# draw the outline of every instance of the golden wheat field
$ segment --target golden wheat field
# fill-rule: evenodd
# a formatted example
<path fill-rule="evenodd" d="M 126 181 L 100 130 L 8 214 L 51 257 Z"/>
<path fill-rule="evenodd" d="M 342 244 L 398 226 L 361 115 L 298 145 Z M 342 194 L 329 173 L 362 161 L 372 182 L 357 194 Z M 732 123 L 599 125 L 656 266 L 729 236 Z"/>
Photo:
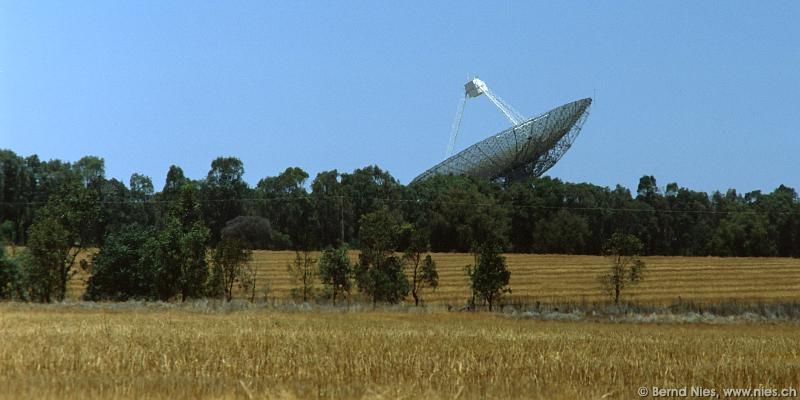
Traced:
<path fill-rule="evenodd" d="M 647 265 L 644 282 L 623 292 L 623 300 L 644 304 L 663 305 L 673 303 L 679 299 L 696 302 L 747 301 L 772 302 L 800 300 L 800 259 L 774 258 L 660 257 L 644 257 Z M 609 268 L 609 261 L 606 257 L 590 256 L 507 254 L 507 260 L 511 274 L 510 286 L 512 293 L 506 300 L 516 300 L 530 304 L 536 302 L 549 303 L 606 301 L 607 297 L 598 284 L 598 278 Z M 429 290 L 422 295 L 428 304 L 462 306 L 470 295 L 464 266 L 474 262 L 471 254 L 437 253 L 432 256 L 437 263 L 441 286 L 435 291 Z M 252 263 L 257 271 L 257 285 L 256 296 L 260 299 L 287 300 L 293 286 L 286 265 L 294 259 L 295 253 L 288 251 L 254 251 Z M 82 295 L 87 275 L 81 272 L 72 279 L 70 287 L 71 298 L 76 299 Z M 354 262 L 358 256 L 354 251 L 350 256 Z"/>
<path fill-rule="evenodd" d="M 650 325 L 525 320 L 492 313 L 457 313 L 409 308 L 405 311 L 285 310 L 267 308 L 222 312 L 139 305 L 117 309 L 115 305 L 36 305 L 0 304 L 0 398 L 161 399 L 232 398 L 325 399 L 473 399 L 484 398 L 565 399 L 638 398 L 636 390 L 642 386 L 674 387 L 701 386 L 708 388 L 800 387 L 800 337 L 796 323 L 758 324 L 739 323 L 715 325 L 682 324 Z"/>

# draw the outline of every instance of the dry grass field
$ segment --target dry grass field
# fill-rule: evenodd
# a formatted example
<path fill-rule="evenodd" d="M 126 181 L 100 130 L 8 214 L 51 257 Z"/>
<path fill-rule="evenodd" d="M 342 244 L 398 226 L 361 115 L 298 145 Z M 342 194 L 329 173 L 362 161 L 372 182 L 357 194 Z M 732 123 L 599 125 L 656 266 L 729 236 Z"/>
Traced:
<path fill-rule="evenodd" d="M 800 387 L 800 340 L 797 324 L 624 324 L 524 320 L 491 313 L 449 313 L 441 311 L 350 311 L 338 310 L 293 311 L 265 308 L 232 312 L 145 306 L 38 305 L 0 304 L 0 398 L 151 399 L 239 398 L 317 399 L 476 399 L 480 398 L 561 399 L 639 398 L 635 391 L 641 386 L 678 387 L 695 385 L 720 390 L 726 387 Z"/>
<path fill-rule="evenodd" d="M 772 258 L 660 257 L 645 257 L 647 266 L 645 281 L 623 293 L 623 300 L 641 304 L 664 305 L 672 303 L 680 299 L 697 303 L 734 301 L 753 302 L 800 301 L 800 259 Z M 607 270 L 609 261 L 605 257 L 587 256 L 508 254 L 507 259 L 511 273 L 511 299 L 531 304 L 537 301 L 544 303 L 571 303 L 604 301 L 608 299 L 598 285 L 598 277 Z M 428 304 L 462 306 L 469 296 L 468 281 L 463 271 L 464 266 L 473 262 L 471 254 L 439 253 L 433 255 L 439 269 L 440 287 L 434 292 L 429 291 L 423 295 Z M 280 301 L 289 299 L 289 292 L 293 286 L 287 271 L 287 264 L 293 260 L 295 253 L 287 251 L 256 251 L 252 261 L 257 271 L 257 297 L 262 300 L 265 294 L 271 299 Z M 70 288 L 71 298 L 76 299 L 84 292 L 86 274 L 77 274 L 72 281 Z M 355 262 L 357 255 L 352 252 L 351 257 Z"/>

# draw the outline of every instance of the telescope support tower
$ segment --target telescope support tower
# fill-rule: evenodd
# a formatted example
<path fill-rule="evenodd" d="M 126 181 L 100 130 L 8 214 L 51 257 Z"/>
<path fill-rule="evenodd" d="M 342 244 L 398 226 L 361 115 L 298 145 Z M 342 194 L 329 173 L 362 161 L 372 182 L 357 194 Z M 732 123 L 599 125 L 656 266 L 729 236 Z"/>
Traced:
<path fill-rule="evenodd" d="M 484 93 L 489 99 L 514 126 L 518 125 L 526 120 L 523 116 L 490 90 L 486 83 L 476 77 L 469 81 L 465 85 L 465 94 L 459 102 L 454 122 L 451 127 L 451 131 L 446 152 L 446 158 L 452 155 L 460 128 L 462 118 L 465 104 L 467 99 L 477 97 Z"/>

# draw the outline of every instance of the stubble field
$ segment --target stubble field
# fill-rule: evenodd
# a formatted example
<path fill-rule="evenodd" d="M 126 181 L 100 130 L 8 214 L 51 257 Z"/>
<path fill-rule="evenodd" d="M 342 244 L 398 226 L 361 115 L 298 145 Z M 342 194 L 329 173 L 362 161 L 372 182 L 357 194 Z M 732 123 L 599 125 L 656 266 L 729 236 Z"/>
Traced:
<path fill-rule="evenodd" d="M 630 301 L 638 304 L 667 305 L 679 300 L 700 303 L 736 301 L 741 302 L 787 302 L 800 300 L 800 259 L 772 258 L 663 257 L 644 257 L 647 266 L 644 282 L 623 292 L 623 301 Z M 510 287 L 513 293 L 506 299 L 527 304 L 538 302 L 545 304 L 600 302 L 609 300 L 601 289 L 597 279 L 609 269 L 609 261 L 606 257 L 590 256 L 507 254 L 507 260 L 511 274 Z M 288 251 L 254 251 L 252 263 L 257 272 L 256 299 L 283 302 L 290 300 L 290 291 L 294 286 L 287 271 L 287 264 L 294 260 L 295 253 Z M 440 286 L 437 290 L 424 292 L 424 298 L 428 304 L 463 306 L 470 295 L 464 266 L 474 263 L 472 255 L 455 253 L 434 253 L 433 257 L 439 270 Z M 83 294 L 87 274 L 81 272 L 73 278 L 70 285 L 70 297 L 77 300 Z M 354 251 L 350 256 L 354 262 L 358 257 Z M 245 294 L 239 293 L 241 299 Z"/>
<path fill-rule="evenodd" d="M 500 314 L 429 311 L 349 311 L 324 308 L 312 310 L 263 308 L 224 312 L 176 307 L 60 305 L 48 306 L 8 304 L 0 306 L 0 398 L 161 399 L 232 398 L 327 399 L 359 398 L 374 399 L 458 399 L 503 398 L 518 399 L 639 398 L 636 391 L 640 386 L 727 388 L 800 388 L 800 340 L 797 324 L 677 324 L 655 325 L 541 321 L 513 318 Z"/>
<path fill-rule="evenodd" d="M 163 399 L 223 398 L 333 399 L 350 398 L 379 399 L 441 399 L 514 398 L 527 399 L 638 398 L 639 387 L 678 388 L 696 386 L 720 391 L 724 388 L 800 388 L 800 338 L 797 321 L 788 320 L 754 323 L 747 319 L 718 319 L 695 324 L 692 319 L 663 319 L 658 323 L 615 323 L 608 319 L 563 322 L 527 319 L 518 314 L 448 312 L 446 305 L 462 306 L 469 295 L 463 267 L 473 261 L 467 254 L 435 254 L 442 287 L 426 296 L 429 307 L 366 307 L 292 306 L 289 293 L 293 286 L 285 269 L 294 252 L 255 252 L 252 262 L 258 273 L 257 300 L 271 300 L 232 308 L 209 302 L 189 304 L 139 303 L 108 304 L 72 303 L 52 305 L 0 304 L 0 398 Z M 625 299 L 642 304 L 669 304 L 679 299 L 696 302 L 796 302 L 800 293 L 800 260 L 715 258 L 649 257 L 646 281 L 625 293 Z M 554 304 L 607 301 L 596 281 L 609 265 L 604 257 L 537 255 L 508 255 L 513 293 L 509 300 L 530 304 L 537 301 Z M 69 289 L 73 300 L 83 294 L 84 273 L 75 276 Z"/>

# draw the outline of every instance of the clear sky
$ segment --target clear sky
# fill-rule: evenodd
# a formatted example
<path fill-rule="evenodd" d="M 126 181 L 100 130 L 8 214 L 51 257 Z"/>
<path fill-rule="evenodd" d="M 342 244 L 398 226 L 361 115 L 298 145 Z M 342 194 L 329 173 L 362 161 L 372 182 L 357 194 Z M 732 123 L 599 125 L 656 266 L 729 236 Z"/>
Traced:
<path fill-rule="evenodd" d="M 523 115 L 532 116 L 579 98 L 594 97 L 591 115 L 569 153 L 547 174 L 568 181 L 612 186 L 619 183 L 634 189 L 641 174 L 654 174 L 662 187 L 672 181 L 697 190 L 772 190 L 782 183 L 800 189 L 800 1 L 521 2 L 261 1 L 51 1 L 0 1 L 0 146 L 21 154 L 74 161 L 87 154 L 105 158 L 107 176 L 127 181 L 132 172 L 148 174 L 160 191 L 169 165 L 180 165 L 190 178 L 203 178 L 215 156 L 236 156 L 243 160 L 250 185 L 289 166 L 300 166 L 311 174 L 330 169 L 347 170 L 377 163 L 404 183 L 443 159 L 451 124 L 467 78 L 476 74 Z M 485 97 L 467 103 L 458 150 L 510 125 Z"/>

